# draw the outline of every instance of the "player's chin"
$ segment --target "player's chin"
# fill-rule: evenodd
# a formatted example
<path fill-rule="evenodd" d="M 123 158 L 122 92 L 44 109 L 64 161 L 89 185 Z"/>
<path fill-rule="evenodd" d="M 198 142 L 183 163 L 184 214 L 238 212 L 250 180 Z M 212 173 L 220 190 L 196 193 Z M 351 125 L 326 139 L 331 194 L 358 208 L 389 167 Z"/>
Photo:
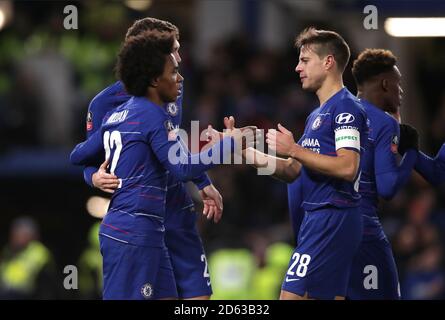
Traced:
<path fill-rule="evenodd" d="M 172 94 L 167 97 L 167 101 L 168 103 L 175 102 L 177 99 L 179 95 L 180 94 Z"/>
<path fill-rule="evenodd" d="M 302 81 L 301 83 L 303 91 L 304 90 L 310 90 L 310 87 L 307 81 Z"/>
<path fill-rule="evenodd" d="M 303 82 L 302 87 L 302 89 L 306 91 L 315 92 L 316 90 L 311 84 L 306 81 L 307 82 Z"/>

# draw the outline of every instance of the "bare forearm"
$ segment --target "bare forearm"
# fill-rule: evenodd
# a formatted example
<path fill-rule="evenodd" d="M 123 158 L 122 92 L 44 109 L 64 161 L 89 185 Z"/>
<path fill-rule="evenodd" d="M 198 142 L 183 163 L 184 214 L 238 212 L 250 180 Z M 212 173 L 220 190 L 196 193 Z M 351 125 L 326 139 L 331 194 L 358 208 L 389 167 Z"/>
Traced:
<path fill-rule="evenodd" d="M 243 150 L 243 156 L 247 163 L 257 168 L 275 168 L 272 175 L 273 177 L 288 183 L 293 181 L 299 176 L 301 168 L 301 164 L 296 160 L 291 158 L 285 159 L 272 156 L 259 151 L 253 148 L 248 148 L 245 150 Z"/>
<path fill-rule="evenodd" d="M 340 149 L 335 156 L 322 155 L 297 145 L 295 145 L 292 149 L 290 156 L 300 162 L 301 164 L 309 169 L 325 175 L 349 181 L 353 181 L 357 174 L 360 157 L 358 153 L 352 151 Z M 343 153 L 348 152 L 348 157 Z"/>

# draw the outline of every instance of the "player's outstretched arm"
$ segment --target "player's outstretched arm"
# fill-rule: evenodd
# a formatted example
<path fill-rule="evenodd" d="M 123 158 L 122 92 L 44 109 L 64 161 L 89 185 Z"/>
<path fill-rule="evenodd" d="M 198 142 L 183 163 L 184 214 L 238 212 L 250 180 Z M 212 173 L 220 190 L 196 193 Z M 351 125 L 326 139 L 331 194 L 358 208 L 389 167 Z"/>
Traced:
<path fill-rule="evenodd" d="M 284 182 L 291 183 L 299 176 L 301 168 L 301 164 L 294 159 L 290 158 L 285 159 L 266 154 L 252 147 L 249 147 L 242 151 L 242 155 L 246 162 L 256 168 L 275 168 L 272 174 L 273 177 Z M 231 130 L 235 129 L 235 118 L 232 116 L 224 118 L 224 124 L 227 130 Z M 256 126 L 248 126 L 240 129 L 241 131 L 248 130 L 253 130 L 256 139 L 260 139 L 262 137 L 256 133 Z"/>
<path fill-rule="evenodd" d="M 395 167 L 394 170 L 381 173 L 376 173 L 376 179 L 377 191 L 380 196 L 387 200 L 392 199 L 395 195 L 407 182 L 410 176 L 418 157 L 416 150 L 408 150 L 405 154 L 400 163 L 400 165 Z M 376 160 L 381 162 L 381 159 Z"/>
<path fill-rule="evenodd" d="M 416 171 L 420 174 L 430 183 L 434 186 L 438 186 L 445 183 L 445 143 L 441 148 L 438 153 L 434 159 L 420 151 L 419 152 L 415 166 Z"/>
<path fill-rule="evenodd" d="M 196 154 L 189 154 L 184 153 L 178 140 L 169 140 L 164 128 L 162 122 L 149 132 L 148 140 L 156 156 L 165 169 L 169 170 L 178 180 L 185 182 L 190 181 L 201 174 L 219 164 L 223 164 L 225 159 L 230 157 L 234 151 L 236 142 L 236 138 L 228 136 L 221 139 L 211 148 Z"/>
<path fill-rule="evenodd" d="M 310 150 L 306 149 L 295 143 L 292 133 L 280 124 L 278 124 L 278 131 L 273 129 L 269 130 L 266 141 L 271 148 L 281 155 L 285 156 L 289 156 L 295 159 L 303 165 L 311 170 L 316 171 L 322 174 L 353 182 L 357 175 L 359 167 L 360 159 L 359 149 L 356 151 L 345 148 L 341 148 L 336 151 L 336 156 L 330 156 L 319 154 Z"/>
<path fill-rule="evenodd" d="M 420 151 L 419 152 L 419 153 L 417 161 L 415 165 L 415 168 L 418 173 L 426 180 L 430 183 L 435 186 L 437 186 L 439 181 L 438 180 L 437 169 L 436 164 L 433 158 L 430 157 L 424 153 Z"/>
<path fill-rule="evenodd" d="M 77 145 L 73 150 L 70 156 L 70 162 L 75 165 L 88 165 L 96 160 L 97 160 L 97 156 L 103 152 L 103 147 L 101 133 L 99 129 L 89 138 L 85 141 Z"/>
<path fill-rule="evenodd" d="M 213 183 L 207 174 L 208 173 L 203 173 L 193 178 L 191 181 L 195 184 L 199 191 L 200 190 L 201 190 L 207 186 L 211 185 Z M 188 148 L 187 144 L 182 140 L 180 136 L 178 136 L 177 139 L 178 142 L 181 147 L 181 151 L 184 155 L 191 156 L 190 150 Z"/>
<path fill-rule="evenodd" d="M 222 216 L 223 210 L 223 204 L 222 197 L 220 193 L 212 183 L 207 173 L 203 173 L 198 176 L 190 180 L 196 185 L 199 190 L 199 194 L 203 202 L 203 213 L 207 218 L 209 220 L 213 218 L 214 222 L 218 223 Z M 186 144 L 178 136 L 178 142 L 182 148 L 181 152 L 187 156 L 191 156 L 190 152 Z"/>
<path fill-rule="evenodd" d="M 405 153 L 399 165 L 396 150 L 400 135 L 399 125 L 397 121 L 391 119 L 382 123 L 382 127 L 376 132 L 377 136 L 375 140 L 374 157 L 374 169 L 378 194 L 389 201 L 408 181 L 417 159 L 417 150 L 409 148 Z"/>
<path fill-rule="evenodd" d="M 445 174 L 443 169 L 444 165 L 445 147 L 443 145 L 434 159 L 433 159 L 422 152 L 418 152 L 419 139 L 417 131 L 414 127 L 406 124 L 400 124 L 400 136 L 399 153 L 407 155 L 410 151 L 415 150 L 417 155 L 415 166 L 416 171 L 424 177 L 429 182 L 434 186 L 438 186 L 445 181 Z"/>
<path fill-rule="evenodd" d="M 299 177 L 302 165 L 297 161 L 290 157 L 286 159 L 272 156 L 264 153 L 251 147 L 250 147 L 243 151 L 243 156 L 249 164 L 256 168 L 275 168 L 275 172 L 271 176 L 286 183 L 290 183 Z"/>

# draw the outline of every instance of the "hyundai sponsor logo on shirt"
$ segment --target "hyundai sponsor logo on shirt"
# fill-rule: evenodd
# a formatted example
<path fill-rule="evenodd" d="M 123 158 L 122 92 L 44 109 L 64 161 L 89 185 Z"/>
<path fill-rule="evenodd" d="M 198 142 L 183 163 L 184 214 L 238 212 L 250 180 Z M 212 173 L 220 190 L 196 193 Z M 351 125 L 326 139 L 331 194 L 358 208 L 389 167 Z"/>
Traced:
<path fill-rule="evenodd" d="M 352 122 L 356 119 L 355 118 L 352 114 L 348 113 L 341 113 L 337 115 L 335 119 L 336 123 L 341 124 L 347 124 Z"/>

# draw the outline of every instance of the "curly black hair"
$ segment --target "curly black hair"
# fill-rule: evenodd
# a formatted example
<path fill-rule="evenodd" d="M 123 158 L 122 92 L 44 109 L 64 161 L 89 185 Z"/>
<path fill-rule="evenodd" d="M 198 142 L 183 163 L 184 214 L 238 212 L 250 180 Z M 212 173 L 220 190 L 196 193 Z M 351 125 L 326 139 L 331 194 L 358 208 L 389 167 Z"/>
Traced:
<path fill-rule="evenodd" d="M 349 60 L 350 56 L 350 49 L 348 45 L 344 39 L 336 32 L 327 30 L 320 30 L 313 27 L 309 27 L 304 30 L 296 37 L 295 42 L 295 47 L 300 49 L 304 45 L 315 45 L 313 50 L 320 57 L 324 57 L 329 54 L 333 55 L 338 66 L 338 69 L 343 72 Z"/>
<path fill-rule="evenodd" d="M 352 73 L 357 85 L 362 85 L 363 83 L 380 74 L 391 71 L 397 62 L 397 58 L 391 51 L 382 49 L 367 49 L 360 53 L 357 59 L 353 63 Z"/>
<path fill-rule="evenodd" d="M 150 17 L 148 17 L 135 21 L 131 27 L 128 30 L 124 39 L 128 39 L 130 37 L 138 35 L 146 31 L 156 31 L 169 33 L 174 34 L 176 39 L 179 40 L 179 29 L 173 24 L 167 21 L 162 20 Z"/>
<path fill-rule="evenodd" d="M 174 36 L 170 34 L 148 31 L 137 36 L 129 37 L 124 43 L 118 55 L 118 59 L 116 67 L 117 74 L 119 78 L 124 84 L 127 91 L 130 95 L 137 96 L 145 96 L 149 87 L 153 81 L 163 73 L 167 57 L 172 51 Z"/>

